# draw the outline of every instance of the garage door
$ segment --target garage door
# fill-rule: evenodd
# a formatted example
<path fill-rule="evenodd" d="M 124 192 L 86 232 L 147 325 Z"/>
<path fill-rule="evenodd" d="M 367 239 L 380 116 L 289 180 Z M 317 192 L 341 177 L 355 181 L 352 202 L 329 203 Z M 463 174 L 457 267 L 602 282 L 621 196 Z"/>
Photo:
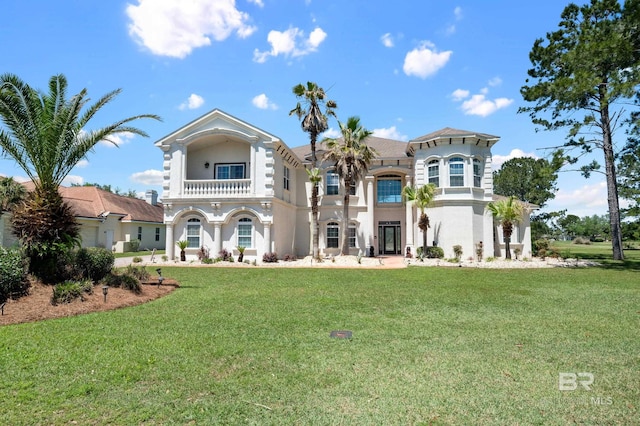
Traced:
<path fill-rule="evenodd" d="M 82 239 L 82 247 L 93 247 L 97 246 L 98 238 L 98 226 L 89 226 L 82 224 L 80 230 L 80 235 Z"/>

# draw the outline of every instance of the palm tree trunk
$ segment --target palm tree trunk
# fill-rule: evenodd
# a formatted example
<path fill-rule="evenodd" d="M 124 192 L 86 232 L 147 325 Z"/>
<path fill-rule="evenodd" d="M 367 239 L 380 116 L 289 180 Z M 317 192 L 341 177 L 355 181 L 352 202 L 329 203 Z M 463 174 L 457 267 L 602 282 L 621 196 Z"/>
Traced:
<path fill-rule="evenodd" d="M 349 188 L 345 188 L 345 192 L 343 204 L 343 222 L 342 239 L 341 250 L 340 255 L 345 255 L 349 254 L 349 217 L 348 215 L 350 199 L 349 192 Z"/>
<path fill-rule="evenodd" d="M 505 244 L 505 259 L 511 259 L 510 244 L 511 233 L 504 232 L 503 235 L 504 240 Z"/>
<path fill-rule="evenodd" d="M 314 259 L 319 259 L 319 239 L 318 212 L 319 208 L 318 203 L 318 183 L 312 183 L 312 254 Z M 311 166 L 312 170 L 316 168 L 317 163 L 316 152 L 316 148 L 317 134 L 313 133 L 310 133 L 311 157 Z"/>
<path fill-rule="evenodd" d="M 426 230 L 422 232 L 423 236 L 423 256 L 427 257 L 426 256 L 427 250 L 427 232 Z"/>

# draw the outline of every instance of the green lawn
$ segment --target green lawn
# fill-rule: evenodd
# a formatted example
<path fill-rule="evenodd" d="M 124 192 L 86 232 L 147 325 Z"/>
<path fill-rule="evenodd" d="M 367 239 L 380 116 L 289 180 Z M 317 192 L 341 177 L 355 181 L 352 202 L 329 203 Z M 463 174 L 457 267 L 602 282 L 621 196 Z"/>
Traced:
<path fill-rule="evenodd" d="M 166 298 L 143 305 L 116 311 L 0 328 L 0 422 L 13 425 L 120 424 L 270 424 L 275 425 L 378 424 L 635 424 L 640 416 L 640 338 L 640 279 L 637 271 L 602 268 L 574 269 L 496 270 L 464 268 L 412 268 L 401 270 L 377 270 L 246 268 L 163 268 L 163 275 L 177 279 L 184 285 Z M 559 373 L 593 373 L 592 389 L 559 390 Z M 330 339 L 331 330 L 352 330 L 353 339 Z"/>
<path fill-rule="evenodd" d="M 624 249 L 625 261 L 612 261 L 612 247 L 611 242 L 592 243 L 587 245 L 583 244 L 574 244 L 570 241 L 557 241 L 553 243 L 553 247 L 557 249 L 563 254 L 568 253 L 572 257 L 577 257 L 581 259 L 590 259 L 595 260 L 601 263 L 606 267 L 611 269 L 626 270 L 640 270 L 640 243 L 636 242 L 627 243 L 634 249 Z"/>

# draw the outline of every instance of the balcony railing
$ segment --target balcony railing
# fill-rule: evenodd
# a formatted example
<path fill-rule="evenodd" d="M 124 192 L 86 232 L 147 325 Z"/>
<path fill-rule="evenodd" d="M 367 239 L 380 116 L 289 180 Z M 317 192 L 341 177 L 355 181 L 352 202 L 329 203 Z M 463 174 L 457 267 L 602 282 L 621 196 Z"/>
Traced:
<path fill-rule="evenodd" d="M 184 196 L 188 197 L 235 196 L 251 195 L 251 179 L 219 179 L 217 180 L 184 180 Z"/>

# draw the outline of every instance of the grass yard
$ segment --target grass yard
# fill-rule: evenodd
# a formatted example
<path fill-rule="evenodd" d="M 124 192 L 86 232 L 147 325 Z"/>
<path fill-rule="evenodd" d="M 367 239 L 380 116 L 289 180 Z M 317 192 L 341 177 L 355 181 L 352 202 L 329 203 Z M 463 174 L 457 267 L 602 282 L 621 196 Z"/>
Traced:
<path fill-rule="evenodd" d="M 411 268 L 400 270 L 374 270 L 254 268 L 163 268 L 163 275 L 177 279 L 184 285 L 169 296 L 144 305 L 115 311 L 0 328 L 0 423 L 15 425 L 118 424 L 260 424 L 285 425 L 366 424 L 637 424 L 640 414 L 640 278 L 638 271 L 603 268 L 576 269 L 496 270 L 464 268 Z M 591 373 L 595 381 L 586 390 L 590 376 L 577 376 L 576 390 L 559 390 L 559 373 Z M 352 330 L 352 339 L 329 338 L 331 330 Z"/>

